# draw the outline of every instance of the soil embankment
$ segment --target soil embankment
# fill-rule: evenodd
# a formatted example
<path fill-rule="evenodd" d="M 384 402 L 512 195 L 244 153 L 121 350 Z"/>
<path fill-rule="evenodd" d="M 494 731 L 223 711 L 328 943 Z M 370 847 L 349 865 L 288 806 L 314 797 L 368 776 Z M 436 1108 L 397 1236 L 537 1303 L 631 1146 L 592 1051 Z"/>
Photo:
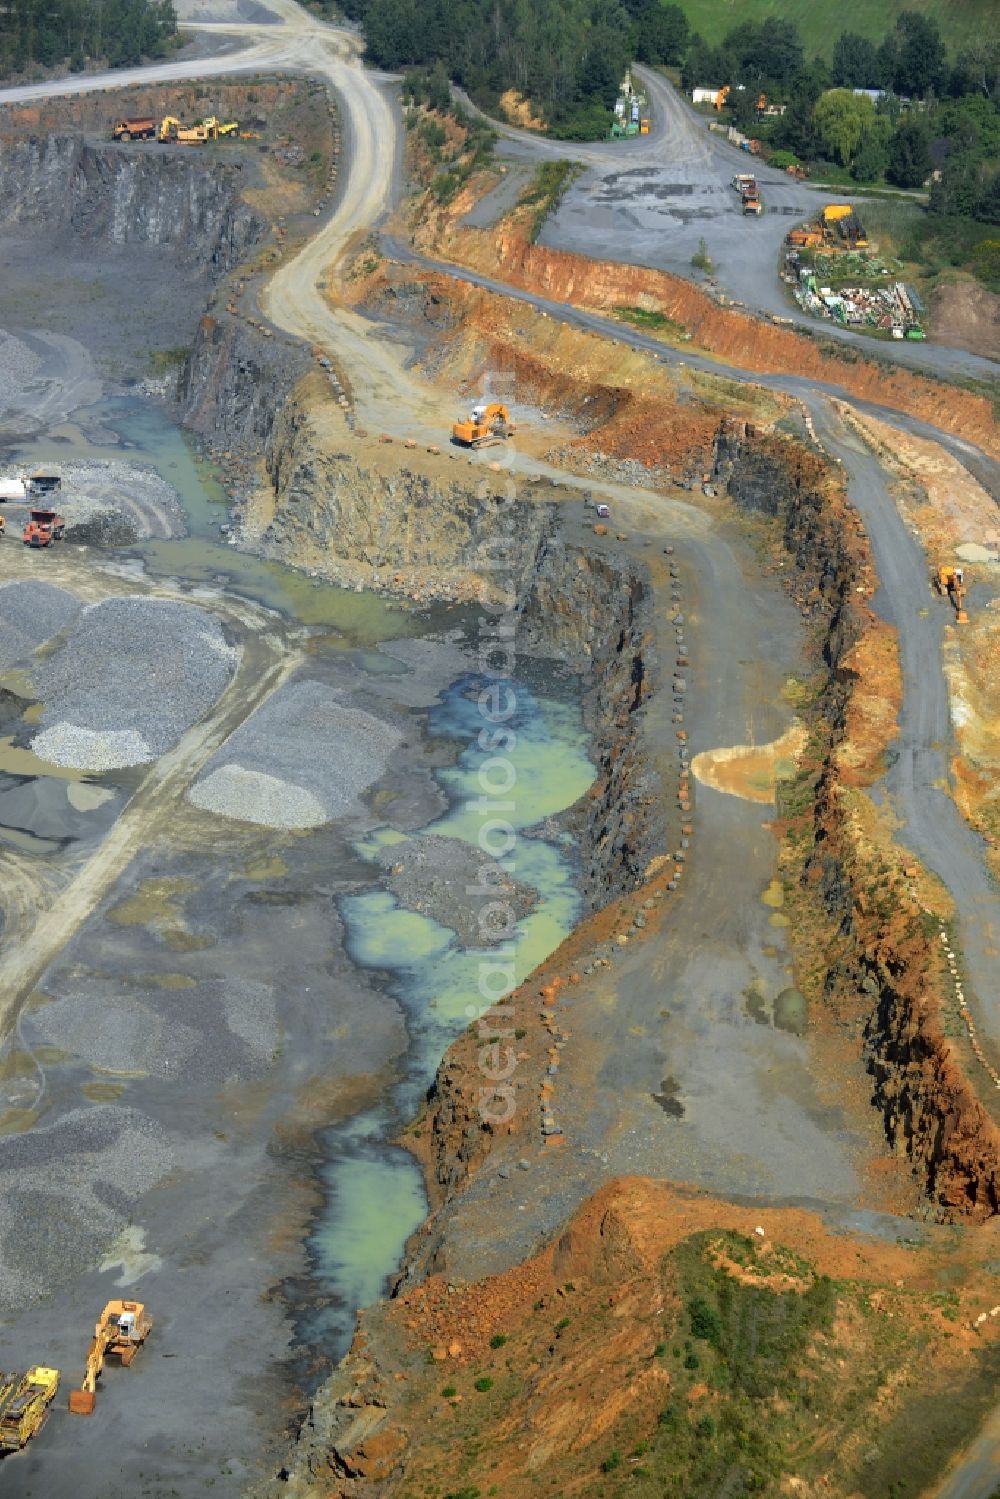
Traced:
<path fill-rule="evenodd" d="M 769 1493 L 793 1475 L 797 1491 L 835 1495 L 882 1492 L 902 1477 L 922 1485 L 988 1408 L 998 1325 L 989 1315 L 993 1290 L 982 1260 L 964 1246 L 961 1291 L 942 1299 L 936 1275 L 955 1249 L 936 1236 L 920 1248 L 831 1232 L 818 1216 L 801 1210 L 744 1208 L 665 1183 L 630 1178 L 609 1184 L 582 1206 L 560 1234 L 523 1264 L 483 1285 L 453 1284 L 440 1275 L 365 1313 L 350 1356 L 336 1378 L 338 1401 L 315 1406 L 300 1447 L 273 1494 L 349 1496 L 420 1492 L 534 1494 L 543 1482 L 565 1495 L 663 1494 L 665 1481 L 685 1494 L 713 1492 L 728 1473 Z M 915 1386 L 922 1419 L 911 1421 Z"/>
<path fill-rule="evenodd" d="M 604 311 L 633 307 L 661 314 L 690 335 L 693 344 L 739 366 L 763 374 L 792 374 L 841 386 L 856 398 L 900 410 L 971 441 L 993 456 L 1000 456 L 1000 435 L 989 398 L 848 353 L 839 353 L 802 334 L 755 319 L 735 309 L 723 307 L 688 281 L 657 271 L 589 259 L 527 243 L 522 234 L 467 230 L 453 236 L 447 251 L 459 263 L 556 301 Z"/>

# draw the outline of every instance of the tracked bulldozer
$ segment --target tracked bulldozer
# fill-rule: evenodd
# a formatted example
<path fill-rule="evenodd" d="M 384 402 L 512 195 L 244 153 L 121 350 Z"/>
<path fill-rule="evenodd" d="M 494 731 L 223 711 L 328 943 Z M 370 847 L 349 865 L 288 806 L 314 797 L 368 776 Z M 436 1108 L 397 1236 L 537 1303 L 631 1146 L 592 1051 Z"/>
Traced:
<path fill-rule="evenodd" d="M 475 448 L 491 445 L 513 436 L 516 430 L 507 406 L 502 403 L 483 403 L 475 406 L 468 418 L 453 425 L 452 438 L 456 443 Z"/>
<path fill-rule="evenodd" d="M 114 1300 L 107 1303 L 97 1324 L 88 1352 L 85 1374 L 81 1387 L 70 1392 L 68 1405 L 70 1412 L 83 1415 L 91 1415 L 95 1408 L 97 1383 L 108 1357 L 117 1357 L 125 1368 L 130 1365 L 144 1342 L 152 1326 L 152 1322 L 146 1315 L 144 1305 L 133 1301 Z"/>
<path fill-rule="evenodd" d="M 45 1420 L 49 1406 L 57 1393 L 60 1371 L 44 1366 L 36 1366 L 29 1369 L 23 1376 L 0 1374 L 0 1453 L 20 1451 L 40 1429 Z"/>

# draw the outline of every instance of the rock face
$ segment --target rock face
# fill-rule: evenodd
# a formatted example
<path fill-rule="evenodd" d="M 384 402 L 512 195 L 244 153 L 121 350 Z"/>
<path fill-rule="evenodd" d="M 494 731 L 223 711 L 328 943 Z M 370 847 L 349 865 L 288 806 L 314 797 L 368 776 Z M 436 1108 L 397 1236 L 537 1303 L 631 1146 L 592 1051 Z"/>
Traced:
<path fill-rule="evenodd" d="M 268 341 L 241 321 L 224 313 L 201 318 L 192 349 L 181 371 L 177 397 L 184 424 L 219 448 L 260 451 L 271 437 L 276 415 L 289 391 L 310 366 L 306 350 L 272 339 Z"/>
<path fill-rule="evenodd" d="M 909 1160 L 936 1216 L 946 1220 L 967 1217 L 981 1221 L 1000 1212 L 1000 1130 L 984 1109 L 945 1031 L 942 1004 L 943 959 L 923 912 L 889 854 L 863 839 L 844 788 L 877 779 L 881 754 L 895 733 L 891 726 L 871 748 L 868 774 L 859 773 L 856 745 L 847 757 L 856 701 L 862 693 L 879 691 L 859 668 L 859 652 L 878 630 L 886 631 L 855 591 L 859 579 L 873 577 L 867 541 L 818 459 L 742 424 L 725 424 L 716 443 L 716 474 L 738 505 L 773 517 L 782 527 L 784 545 L 796 565 L 790 587 L 821 627 L 822 650 L 828 673 L 814 725 L 822 740 L 822 761 L 809 814 L 811 850 L 801 873 L 804 895 L 814 911 L 822 914 L 826 1001 L 861 1023 L 865 1058 L 873 1083 L 873 1101 L 883 1115 L 889 1143 Z"/>
<path fill-rule="evenodd" d="M 274 516 L 262 535 L 262 555 L 314 569 L 336 581 L 378 587 L 408 596 L 475 600 L 505 597 L 510 588 L 520 600 L 527 591 L 542 541 L 554 524 L 555 507 L 522 483 L 509 493 L 507 479 L 494 474 L 469 479 L 417 461 L 380 466 L 349 451 L 350 433 L 329 400 L 318 395 L 323 383 L 311 375 L 277 413 L 264 453 L 274 493 Z"/>
<path fill-rule="evenodd" d="M 237 165 L 207 164 L 194 152 L 123 151 L 113 145 L 97 146 L 76 135 L 53 135 L 12 142 L 0 155 L 0 226 L 42 225 L 85 242 L 170 247 L 185 263 L 222 273 L 238 264 L 266 227 L 239 197 L 241 175 Z"/>
<path fill-rule="evenodd" d="M 642 710 L 652 685 L 651 635 L 648 629 L 649 595 L 638 565 L 621 551 L 597 553 L 567 546 L 560 533 L 546 535 L 536 562 L 532 584 L 523 606 L 517 640 L 518 648 L 560 657 L 588 673 L 584 716 L 593 736 L 591 751 L 598 775 L 575 820 L 580 847 L 582 888 L 593 910 L 637 886 L 654 855 L 663 850 L 665 833 L 657 777 L 645 759 L 641 736 Z"/>

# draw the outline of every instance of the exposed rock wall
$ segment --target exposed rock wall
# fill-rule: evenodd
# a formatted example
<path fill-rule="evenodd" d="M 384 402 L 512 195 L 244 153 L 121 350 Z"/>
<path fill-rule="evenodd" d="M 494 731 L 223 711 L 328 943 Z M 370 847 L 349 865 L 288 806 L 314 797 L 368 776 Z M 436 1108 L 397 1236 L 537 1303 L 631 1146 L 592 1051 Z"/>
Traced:
<path fill-rule="evenodd" d="M 547 535 L 538 556 L 530 589 L 523 607 L 518 638 L 519 648 L 558 656 L 587 669 L 585 717 L 593 736 L 591 753 L 597 770 L 594 784 L 575 820 L 580 847 L 582 889 L 593 910 L 639 885 L 652 858 L 663 850 L 665 833 L 658 782 L 646 756 L 642 735 L 642 710 L 652 686 L 654 672 L 648 591 L 637 564 L 622 552 L 597 553 L 567 546 L 560 532 Z"/>
<path fill-rule="evenodd" d="M 795 374 L 841 386 L 855 397 L 916 415 L 942 429 L 971 440 L 993 456 L 1000 456 L 1000 430 L 987 397 L 864 357 L 840 353 L 817 338 L 769 324 L 736 309 L 722 307 L 693 282 L 656 270 L 589 258 L 528 243 L 514 231 L 464 229 L 453 236 L 448 252 L 455 261 L 552 299 L 607 312 L 622 304 L 660 311 L 691 333 L 694 343 L 741 367 L 762 373 Z"/>
<path fill-rule="evenodd" d="M 819 623 L 827 675 L 812 727 L 820 746 L 814 789 L 807 813 L 799 819 L 811 842 L 810 853 L 799 869 L 804 904 L 820 927 L 814 946 L 825 958 L 825 999 L 861 1019 L 865 1059 L 890 1143 L 908 1159 L 937 1217 L 982 1220 L 1000 1211 L 1000 1130 L 984 1109 L 945 1031 L 942 1007 L 943 958 L 894 851 L 865 836 L 854 786 L 874 781 L 894 729 L 881 714 L 878 737 L 865 748 L 853 742 L 860 734 L 859 698 L 881 690 L 871 679 L 872 639 L 885 630 L 855 589 L 873 578 L 867 541 L 840 488 L 831 482 L 818 459 L 745 427 L 726 424 L 716 444 L 716 473 L 738 505 L 774 518 L 781 527 L 785 549 L 796 564 L 791 586 Z"/>
<path fill-rule="evenodd" d="M 199 323 L 192 348 L 182 370 L 178 386 L 178 400 L 184 425 L 209 441 L 215 448 L 259 453 L 269 443 L 276 418 L 289 392 L 310 365 L 307 351 L 274 339 L 266 340 L 245 323 L 224 313 L 206 315 Z"/>
<path fill-rule="evenodd" d="M 321 378 L 311 374 L 277 412 L 265 449 L 265 461 L 274 496 L 273 514 L 259 538 L 263 555 L 313 569 L 338 582 L 376 587 L 409 597 L 477 600 L 503 597 L 511 585 L 519 601 L 527 592 L 542 541 L 554 524 L 555 507 L 540 488 L 520 482 L 511 496 L 506 478 L 491 474 L 471 480 L 418 453 L 403 455 L 387 448 L 385 463 L 358 454 L 343 418 L 325 394 Z"/>
<path fill-rule="evenodd" d="M 238 164 L 208 164 L 195 152 L 164 152 L 93 145 L 78 135 L 54 135 L 11 142 L 0 153 L 0 227 L 19 225 L 44 226 L 64 236 L 68 234 L 84 242 L 168 247 L 184 262 L 221 273 L 237 265 L 264 230 L 263 222 L 240 200 L 241 172 Z"/>

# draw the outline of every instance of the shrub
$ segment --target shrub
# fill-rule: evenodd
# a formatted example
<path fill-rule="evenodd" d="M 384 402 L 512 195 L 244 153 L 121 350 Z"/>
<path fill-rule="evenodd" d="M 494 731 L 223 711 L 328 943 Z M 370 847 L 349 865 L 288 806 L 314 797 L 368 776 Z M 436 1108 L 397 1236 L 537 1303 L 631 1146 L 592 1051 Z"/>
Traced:
<path fill-rule="evenodd" d="M 695 1296 L 689 1301 L 688 1308 L 693 1336 L 718 1347 L 721 1339 L 722 1326 L 719 1311 L 702 1296 Z"/>
<path fill-rule="evenodd" d="M 480 1376 L 474 1381 L 474 1386 L 477 1391 L 484 1393 L 492 1389 L 493 1385 L 493 1381 L 491 1377 L 487 1376 Z"/>
<path fill-rule="evenodd" d="M 602 1472 L 609 1473 L 613 1471 L 619 1467 L 622 1461 L 621 1454 L 616 1448 L 600 1464 Z"/>
<path fill-rule="evenodd" d="M 499 1333 L 491 1337 L 489 1345 L 492 1349 L 498 1349 L 504 1346 L 507 1340 L 505 1335 Z"/>

